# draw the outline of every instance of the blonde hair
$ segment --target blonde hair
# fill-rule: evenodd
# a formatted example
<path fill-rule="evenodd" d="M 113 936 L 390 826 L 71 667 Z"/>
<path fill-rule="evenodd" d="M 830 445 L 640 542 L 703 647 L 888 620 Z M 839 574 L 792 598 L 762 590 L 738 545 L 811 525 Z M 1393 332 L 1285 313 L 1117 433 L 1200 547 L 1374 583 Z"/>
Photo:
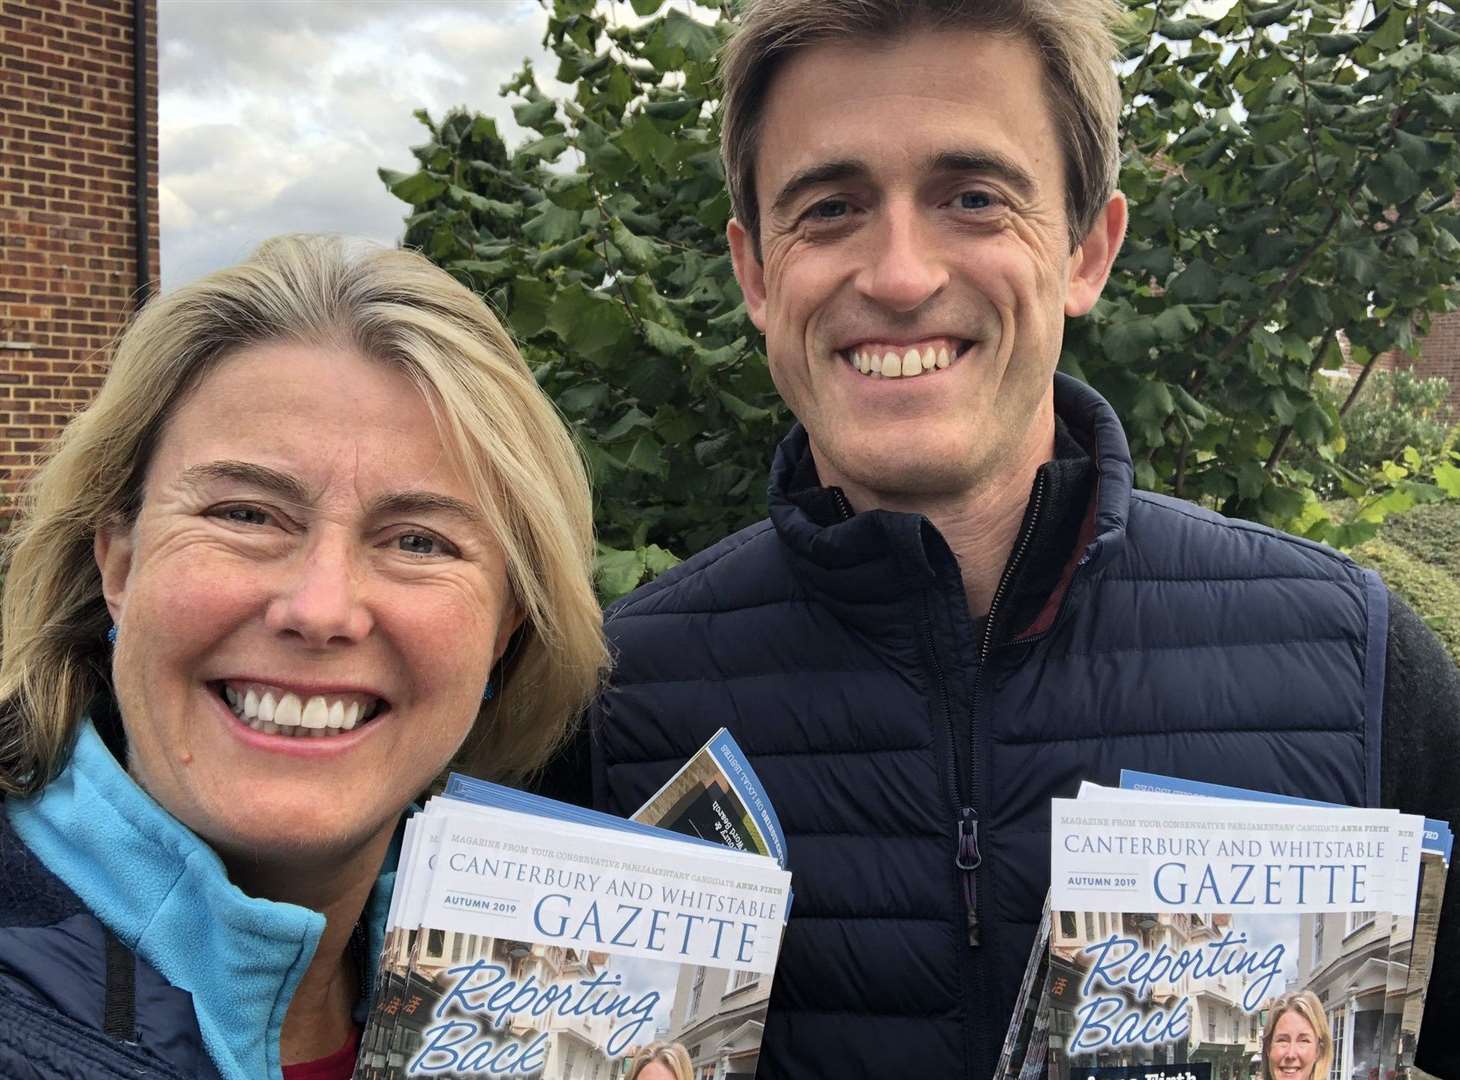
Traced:
<path fill-rule="evenodd" d="M 472 772 L 516 780 L 544 764 L 598 687 L 607 657 L 592 579 L 593 542 L 590 495 L 582 459 L 567 429 L 502 326 L 477 296 L 419 255 L 323 236 L 291 236 L 268 241 L 249 259 L 150 302 L 118 340 L 107 379 L 90 406 L 71 421 L 29 487 L 5 544 L 3 605 L 0 609 L 0 794 L 30 794 L 44 786 L 63 766 L 78 717 L 96 694 L 110 692 L 107 610 L 93 553 L 93 539 L 100 526 L 133 521 L 142 503 L 145 473 L 159 436 L 178 403 L 225 357 L 252 346 L 281 341 L 344 346 L 404 372 L 423 391 L 443 440 L 457 455 L 506 560 L 511 587 L 526 619 L 501 663 L 502 692 L 484 704 L 457 761 Z"/>
<path fill-rule="evenodd" d="M 1294 1012 L 1300 1015 L 1314 1030 L 1319 1052 L 1309 1076 L 1309 1080 L 1327 1080 L 1334 1059 L 1334 1047 L 1331 1029 L 1321 1001 L 1311 990 L 1301 990 L 1280 997 L 1272 1003 L 1268 1021 L 1264 1031 L 1262 1046 L 1263 1074 L 1265 1080 L 1274 1080 L 1269 1055 L 1278 1020 L 1287 1013 Z"/>
<path fill-rule="evenodd" d="M 693 1080 L 693 1068 L 691 1060 L 684 1046 L 678 1043 L 656 1042 L 637 1051 L 630 1060 L 630 1067 L 626 1080 L 636 1080 L 648 1065 L 656 1063 L 663 1065 L 673 1073 L 676 1080 Z"/>
<path fill-rule="evenodd" d="M 1111 0 L 756 0 L 721 56 L 722 106 L 721 150 L 735 217 L 752 237 L 759 254 L 759 213 L 754 175 L 768 90 L 781 66 L 802 49 L 823 43 L 854 40 L 893 40 L 917 29 L 967 29 L 1024 38 L 1040 53 L 1045 72 L 1047 96 L 1063 152 L 1066 175 L 1066 213 L 1072 250 L 1081 244 L 1118 184 L 1120 156 L 1118 126 L 1122 100 L 1115 68 L 1118 51 L 1113 31 L 1121 9 Z"/>

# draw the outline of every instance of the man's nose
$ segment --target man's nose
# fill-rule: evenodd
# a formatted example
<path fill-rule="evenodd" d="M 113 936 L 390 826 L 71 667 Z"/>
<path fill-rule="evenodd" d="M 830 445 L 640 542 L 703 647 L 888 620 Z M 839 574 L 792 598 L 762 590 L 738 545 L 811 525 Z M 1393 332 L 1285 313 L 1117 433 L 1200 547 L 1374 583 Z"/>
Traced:
<path fill-rule="evenodd" d="M 374 624 L 366 601 L 360 557 L 347 537 L 318 535 L 281 570 L 280 582 L 266 609 L 265 624 L 274 632 L 296 638 L 310 647 L 318 648 L 355 642 L 367 637 Z"/>
<path fill-rule="evenodd" d="M 948 282 L 948 271 L 930 230 L 924 227 L 915 207 L 892 202 L 884 210 L 879 229 L 870 230 L 869 242 L 873 245 L 856 280 L 857 288 L 865 297 L 892 311 L 911 312 L 939 293 Z"/>

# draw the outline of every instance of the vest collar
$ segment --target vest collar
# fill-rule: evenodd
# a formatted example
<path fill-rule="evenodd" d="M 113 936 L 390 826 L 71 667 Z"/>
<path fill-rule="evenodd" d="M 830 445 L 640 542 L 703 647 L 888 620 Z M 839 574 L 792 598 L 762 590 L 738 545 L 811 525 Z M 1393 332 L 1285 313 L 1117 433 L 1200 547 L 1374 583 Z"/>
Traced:
<path fill-rule="evenodd" d="M 876 510 L 853 515 L 839 490 L 820 486 L 810 454 L 808 434 L 798 422 L 779 445 L 773 465 L 769 493 L 770 515 L 780 537 L 792 551 L 802 575 L 823 601 L 848 615 L 860 606 L 898 603 L 941 577 L 958 580 L 957 562 L 936 528 L 922 515 Z M 1071 552 L 1070 566 L 1095 570 L 1116 556 L 1123 545 L 1134 474 L 1127 441 L 1115 412 L 1095 390 L 1059 372 L 1054 377 L 1055 413 L 1076 440 L 1089 451 L 1095 466 L 1095 491 L 1084 526 L 1079 531 L 1079 549 Z M 1066 574 L 1052 603 L 1056 608 L 1072 578 Z M 1053 618 L 1053 610 L 1040 614 L 1039 624 Z"/>
<path fill-rule="evenodd" d="M 172 817 L 131 779 L 103 742 L 89 719 L 82 719 L 69 765 L 33 799 L 4 799 L 4 807 L 17 834 L 43 864 L 77 894 L 97 918 L 172 984 L 191 993 L 204 1045 L 225 1080 L 280 1078 L 279 1040 L 284 1017 L 301 978 L 312 959 L 325 925 L 324 915 L 307 908 L 250 897 L 230 882 L 221 861 L 211 848 Z M 367 960 L 364 985 L 372 986 L 398 854 L 398 836 L 366 906 Z"/>

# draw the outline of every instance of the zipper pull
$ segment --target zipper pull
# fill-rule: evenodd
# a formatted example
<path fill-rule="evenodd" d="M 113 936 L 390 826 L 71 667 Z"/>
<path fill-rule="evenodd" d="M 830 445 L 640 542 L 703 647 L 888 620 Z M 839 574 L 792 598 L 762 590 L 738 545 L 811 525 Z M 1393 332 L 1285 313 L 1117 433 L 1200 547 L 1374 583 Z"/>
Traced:
<path fill-rule="evenodd" d="M 959 870 L 965 907 L 968 942 L 974 948 L 980 944 L 980 928 L 977 910 L 977 870 L 982 862 L 978 844 L 978 820 L 973 808 L 963 808 L 957 823 L 958 843 L 954 866 Z"/>

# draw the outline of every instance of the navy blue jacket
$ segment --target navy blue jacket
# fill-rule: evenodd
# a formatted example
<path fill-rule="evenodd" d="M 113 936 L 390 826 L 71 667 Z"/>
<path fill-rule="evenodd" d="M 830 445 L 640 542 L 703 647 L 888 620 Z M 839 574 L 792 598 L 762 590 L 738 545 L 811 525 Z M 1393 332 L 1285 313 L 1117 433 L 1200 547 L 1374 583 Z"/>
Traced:
<path fill-rule="evenodd" d="M 771 484 L 771 516 L 682 564 L 611 609 L 607 624 L 618 662 L 611 686 L 590 715 L 594 801 L 617 813 L 631 812 L 722 724 L 749 753 L 786 829 L 797 898 L 784 943 L 760 1058 L 760 1080 L 906 1076 L 987 1078 L 996 1059 L 1048 883 L 1048 802 L 1087 779 L 1115 784 L 1122 766 L 1353 804 L 1378 804 L 1388 596 L 1379 579 L 1327 548 L 1133 488 L 1128 447 L 1115 414 L 1093 390 L 1058 376 L 1056 413 L 1086 461 L 1043 466 L 1006 576 L 1009 595 L 983 620 L 970 617 L 957 562 L 939 533 L 921 516 L 876 511 L 853 516 L 836 490 L 820 488 L 799 427 L 779 447 Z M 1033 589 L 1019 564 L 1025 550 L 1064 544 Z"/>
<path fill-rule="evenodd" d="M 0 1076 L 10 1080 L 212 1080 L 218 1076 L 203 1046 L 190 994 L 174 987 L 105 928 L 70 889 L 42 865 L 16 835 L 6 815 L 0 811 L 0 1004 Z"/>

